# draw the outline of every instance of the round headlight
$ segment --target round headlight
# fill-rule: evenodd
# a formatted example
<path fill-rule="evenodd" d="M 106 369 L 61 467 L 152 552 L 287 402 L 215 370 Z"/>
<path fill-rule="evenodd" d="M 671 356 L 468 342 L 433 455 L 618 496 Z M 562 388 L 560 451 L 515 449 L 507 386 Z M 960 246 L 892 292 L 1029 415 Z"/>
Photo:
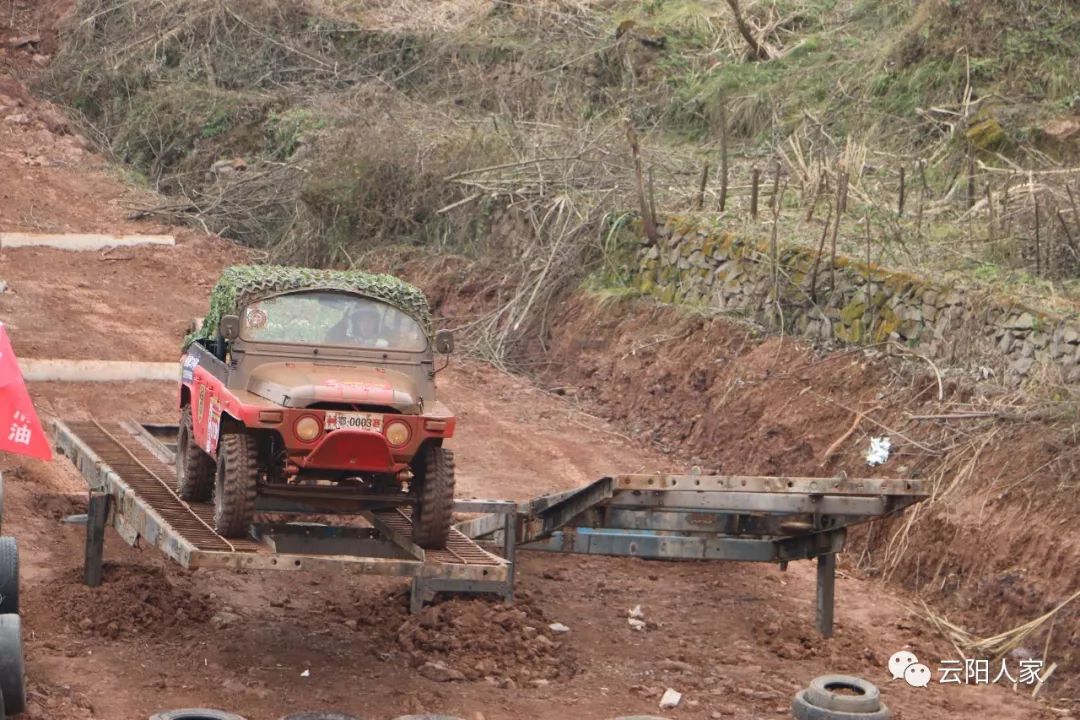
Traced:
<path fill-rule="evenodd" d="M 309 442 L 315 439 L 319 436 L 321 430 L 320 423 L 315 417 L 309 416 L 302 416 L 296 423 L 294 427 L 296 435 L 299 439 L 305 442 Z"/>
<path fill-rule="evenodd" d="M 405 445 L 409 440 L 411 433 L 409 427 L 406 423 L 399 421 L 395 421 L 388 424 L 385 431 L 385 435 L 387 440 L 391 446 L 398 447 Z"/>

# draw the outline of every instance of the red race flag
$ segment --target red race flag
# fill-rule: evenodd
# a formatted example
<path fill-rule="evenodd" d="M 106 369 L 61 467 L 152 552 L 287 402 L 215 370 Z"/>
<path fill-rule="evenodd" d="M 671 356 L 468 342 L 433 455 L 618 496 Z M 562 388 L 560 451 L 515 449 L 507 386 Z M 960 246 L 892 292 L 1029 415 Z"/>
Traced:
<path fill-rule="evenodd" d="M 36 414 L 4 325 L 0 322 L 0 451 L 51 460 L 52 456 L 50 445 Z"/>

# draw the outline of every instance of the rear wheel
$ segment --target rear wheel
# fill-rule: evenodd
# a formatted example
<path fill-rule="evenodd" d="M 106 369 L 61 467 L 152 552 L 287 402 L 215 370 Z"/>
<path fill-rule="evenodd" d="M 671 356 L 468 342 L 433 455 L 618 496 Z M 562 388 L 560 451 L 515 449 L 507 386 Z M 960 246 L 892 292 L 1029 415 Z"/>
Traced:
<path fill-rule="evenodd" d="M 413 510 L 413 538 L 415 543 L 423 548 L 434 549 L 445 548 L 451 524 L 455 482 L 453 452 L 441 447 L 427 444 L 413 461 L 414 483 L 418 485 L 417 503 Z"/>
<path fill-rule="evenodd" d="M 0 537 L 0 614 L 17 614 L 19 610 L 19 557 L 17 539 L 13 537 Z"/>
<path fill-rule="evenodd" d="M 214 460 L 195 443 L 193 431 L 193 423 L 190 405 L 183 410 L 178 432 L 176 454 L 176 480 L 177 494 L 185 501 L 209 501 L 213 488 L 214 474 Z"/>
<path fill-rule="evenodd" d="M 19 615 L 13 614 L 0 615 L 0 692 L 3 698 L 3 707 L 7 714 L 15 715 L 24 711 L 26 707 L 24 663 L 21 636 L 21 624 Z"/>
<path fill-rule="evenodd" d="M 258 475 L 258 455 L 256 438 L 244 433 L 222 434 L 219 444 L 214 490 L 214 519 L 215 531 L 226 538 L 240 538 L 246 536 L 254 513 Z"/>

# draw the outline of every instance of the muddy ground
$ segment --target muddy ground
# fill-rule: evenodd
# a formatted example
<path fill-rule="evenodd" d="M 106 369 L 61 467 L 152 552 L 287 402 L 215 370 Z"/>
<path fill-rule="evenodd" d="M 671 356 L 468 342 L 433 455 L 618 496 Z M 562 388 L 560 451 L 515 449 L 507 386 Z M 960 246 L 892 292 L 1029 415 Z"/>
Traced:
<path fill-rule="evenodd" d="M 914 600 L 892 585 L 861 577 L 848 557 L 840 566 L 836 637 L 822 641 L 813 630 L 814 567 L 659 562 L 522 553 L 517 603 L 510 608 L 475 600 L 450 602 L 407 617 L 403 581 L 294 573 L 185 572 L 150 549 L 129 549 L 110 531 L 105 585 L 94 591 L 80 585 L 82 530 L 59 520 L 85 508 L 85 484 L 63 457 L 50 464 L 5 458 L 4 530 L 21 541 L 30 720 L 137 720 L 165 707 L 216 706 L 242 713 L 251 720 L 273 720 L 291 711 L 333 708 L 379 719 L 409 712 L 450 712 L 466 718 L 605 718 L 634 713 L 658 713 L 659 696 L 669 687 L 684 693 L 683 703 L 666 717 L 747 719 L 788 717 L 790 697 L 813 677 L 826 672 L 852 672 L 879 683 L 897 718 L 1045 718 L 1067 716 L 1002 686 L 913 688 L 890 681 L 884 663 L 901 647 L 933 660 L 956 656 L 912 611 Z M 172 360 L 189 317 L 201 314 L 217 270 L 247 256 L 233 245 L 186 230 L 130 221 L 127 206 L 139 198 L 57 111 L 27 92 L 21 78 L 40 64 L 22 50 L 6 50 L 0 81 L 0 226 L 4 230 L 174 232 L 177 247 L 78 254 L 25 248 L 0 252 L 0 275 L 11 287 L 0 296 L 0 318 L 8 325 L 18 355 L 40 358 Z M 440 378 L 442 397 L 460 416 L 457 450 L 460 495 L 520 499 L 576 486 L 609 472 L 683 469 L 693 460 L 671 451 L 676 417 L 656 423 L 647 404 L 624 404 L 613 423 L 584 411 L 574 396 L 560 397 L 532 382 L 457 359 Z M 36 385 L 30 389 L 43 417 L 173 420 L 176 388 L 170 384 Z M 710 426 L 707 443 L 729 445 L 731 458 L 759 450 L 736 443 L 747 420 L 732 416 L 728 425 Z M 764 439 L 797 454 L 822 441 L 771 435 Z M 637 633 L 627 623 L 627 609 L 641 605 L 648 627 Z M 716 324 L 718 343 L 745 338 L 743 328 Z M 841 413 L 836 425 L 803 430 L 835 438 L 850 420 Z M 657 426 L 656 436 L 643 441 L 634 423 Z M 17 2 L 18 18 L 34 18 L 31 3 Z M 546 629 L 554 621 L 571 628 L 563 635 Z M 839 393 L 846 375 L 832 377 Z"/>

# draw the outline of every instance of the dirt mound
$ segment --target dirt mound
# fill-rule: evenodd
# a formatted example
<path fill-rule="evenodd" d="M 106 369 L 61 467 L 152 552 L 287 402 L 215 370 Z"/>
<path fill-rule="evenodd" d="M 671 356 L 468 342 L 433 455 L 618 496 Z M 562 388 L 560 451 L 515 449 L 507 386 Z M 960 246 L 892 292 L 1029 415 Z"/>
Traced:
<path fill-rule="evenodd" d="M 427 608 L 419 614 L 408 618 L 397 628 L 397 643 L 408 655 L 411 663 L 430 679 L 486 680 L 504 686 L 520 684 L 544 685 L 551 681 L 569 679 L 575 673 L 575 665 L 566 647 L 540 609 L 526 602 L 518 602 L 513 606 L 469 600 L 450 600 Z"/>
<path fill-rule="evenodd" d="M 60 575 L 55 582 L 41 588 L 40 592 L 47 594 L 40 606 L 62 626 L 68 626 L 81 632 L 112 639 L 135 635 L 155 635 L 164 633 L 173 628 L 207 623 L 216 609 L 210 597 L 195 590 L 188 577 L 175 573 L 167 574 L 160 568 L 105 563 L 103 584 L 97 589 L 83 585 L 83 568 L 73 568 Z"/>
<path fill-rule="evenodd" d="M 462 681 L 485 681 L 508 689 L 520 685 L 539 686 L 572 678 L 577 670 L 576 657 L 558 632 L 551 631 L 552 620 L 524 593 L 519 593 L 513 605 L 476 599 L 448 599 L 429 606 L 416 615 L 409 615 L 406 595 L 396 591 L 380 602 L 371 602 L 370 597 L 357 599 L 350 614 L 340 606 L 333 606 L 332 613 L 354 615 L 346 624 L 374 630 L 379 637 L 376 642 L 385 658 L 394 657 L 417 669 L 422 676 L 439 682 Z M 355 608 L 364 608 L 363 614 L 357 616 Z"/>

